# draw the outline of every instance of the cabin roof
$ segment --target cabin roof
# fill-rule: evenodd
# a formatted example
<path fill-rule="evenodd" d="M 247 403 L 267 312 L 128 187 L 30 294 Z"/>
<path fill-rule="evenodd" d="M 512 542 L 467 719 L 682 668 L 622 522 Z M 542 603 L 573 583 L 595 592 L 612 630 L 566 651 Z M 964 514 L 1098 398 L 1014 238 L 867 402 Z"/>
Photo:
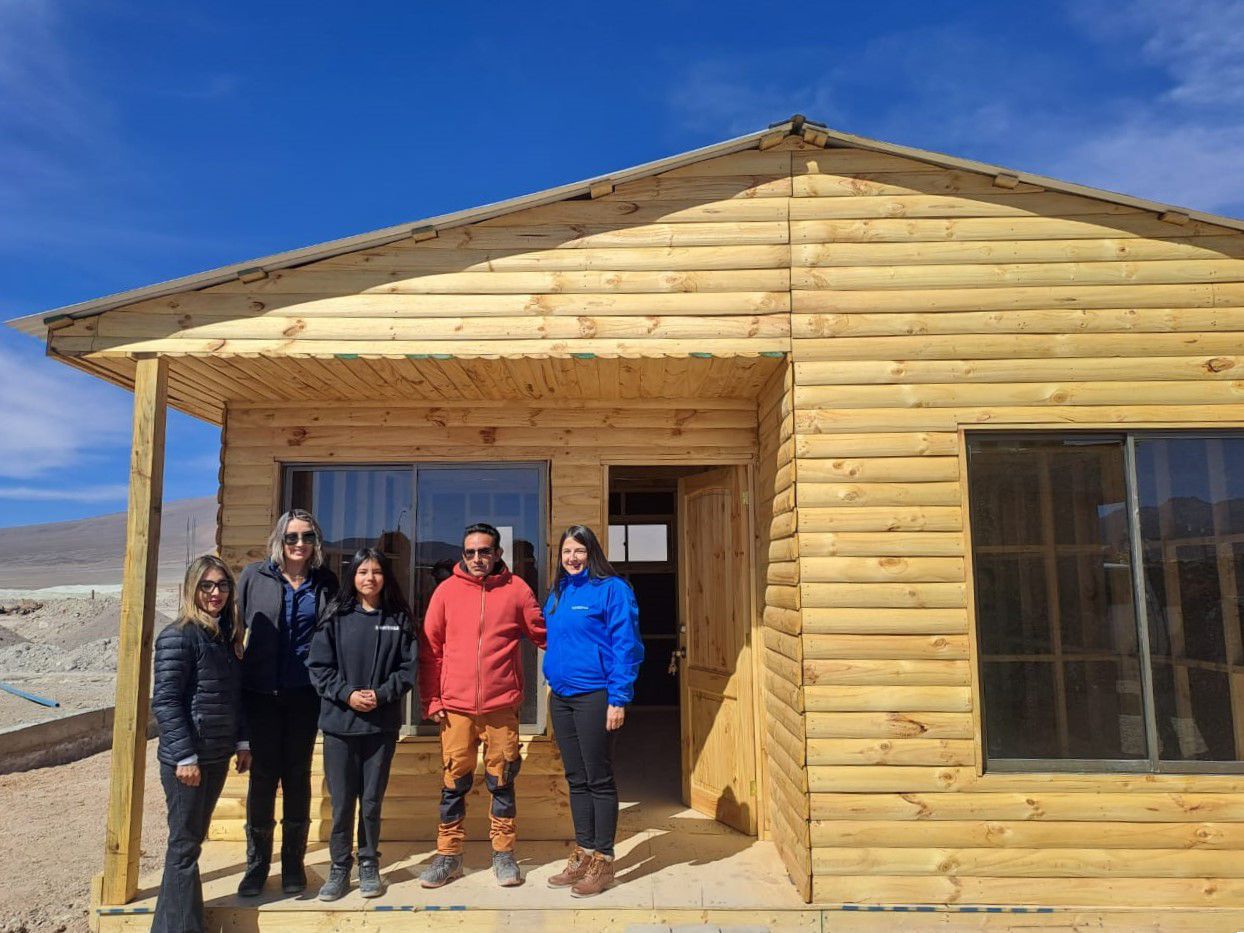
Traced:
<path fill-rule="evenodd" d="M 250 276 L 298 266 L 314 261 L 494 218 L 512 212 L 587 195 L 602 184 L 619 184 L 666 172 L 680 167 L 757 147 L 790 136 L 799 136 L 828 148 L 856 148 L 890 154 L 942 167 L 986 174 L 1013 176 L 1020 182 L 1160 213 L 1168 212 L 1244 232 L 1244 220 L 1185 208 L 958 157 L 849 134 L 797 116 L 729 140 L 623 170 L 470 209 L 419 220 L 238 263 L 22 317 L 8 321 L 9 326 L 33 336 L 44 337 L 50 323 L 67 318 L 85 318 L 140 301 L 197 290 Z"/>

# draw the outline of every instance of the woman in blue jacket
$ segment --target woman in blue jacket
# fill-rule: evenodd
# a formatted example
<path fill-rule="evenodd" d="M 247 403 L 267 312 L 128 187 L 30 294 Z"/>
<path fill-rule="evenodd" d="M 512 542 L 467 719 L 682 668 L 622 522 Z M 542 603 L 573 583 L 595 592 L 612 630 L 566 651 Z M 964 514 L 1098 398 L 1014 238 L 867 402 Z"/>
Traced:
<path fill-rule="evenodd" d="M 559 543 L 559 563 L 544 613 L 549 635 L 543 669 L 551 690 L 550 712 L 568 783 L 576 845 L 563 871 L 548 880 L 551 887 L 570 887 L 573 897 L 594 896 L 614 882 L 613 856 L 618 812 L 618 798 L 612 764 L 613 737 L 624 722 L 625 708 L 633 696 L 633 687 L 644 653 L 638 625 L 638 608 L 632 588 L 609 563 L 592 529 L 577 524 L 565 530 Z"/>

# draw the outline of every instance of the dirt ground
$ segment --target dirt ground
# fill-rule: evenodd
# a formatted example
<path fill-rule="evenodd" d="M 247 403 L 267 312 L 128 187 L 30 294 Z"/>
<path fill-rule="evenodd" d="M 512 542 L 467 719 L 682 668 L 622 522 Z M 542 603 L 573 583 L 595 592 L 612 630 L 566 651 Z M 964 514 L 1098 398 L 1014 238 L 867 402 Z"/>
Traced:
<path fill-rule="evenodd" d="M 34 592 L 24 602 L 39 608 L 24 612 L 10 611 L 0 614 L 0 679 L 22 690 L 60 702 L 60 707 L 45 707 L 0 690 L 0 730 L 113 705 L 120 606 L 119 596 L 98 594 L 93 599 L 87 594 L 75 597 L 50 596 Z M 178 588 L 165 585 L 157 591 L 155 630 L 161 629 L 177 612 Z M 24 601 L 12 598 L 0 600 L 0 606 L 10 610 Z"/>
<path fill-rule="evenodd" d="M 47 933 L 88 930 L 89 886 L 92 877 L 102 871 L 105 815 L 107 810 L 110 751 L 65 765 L 0 776 L 0 898 L 0 933 Z M 144 801 L 141 872 L 161 866 L 167 837 L 164 802 L 155 755 L 156 741 L 148 744 Z"/>

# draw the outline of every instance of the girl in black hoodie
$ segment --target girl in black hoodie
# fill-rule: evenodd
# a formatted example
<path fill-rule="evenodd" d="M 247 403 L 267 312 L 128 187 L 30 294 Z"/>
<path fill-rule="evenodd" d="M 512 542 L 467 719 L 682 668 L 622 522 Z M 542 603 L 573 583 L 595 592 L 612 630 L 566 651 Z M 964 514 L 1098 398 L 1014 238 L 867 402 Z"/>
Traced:
<path fill-rule="evenodd" d="M 360 893 L 367 898 L 384 893 L 378 869 L 381 808 L 402 719 L 401 698 L 416 685 L 417 640 L 409 609 L 383 552 L 373 548 L 359 549 L 343 579 L 340 596 L 321 619 L 309 651 L 307 668 L 322 699 L 319 726 L 323 733 L 323 761 L 333 805 L 333 822 L 330 840 L 331 871 L 318 896 L 322 901 L 335 900 L 347 893 L 351 868 L 356 807 L 359 812 L 358 852 Z"/>

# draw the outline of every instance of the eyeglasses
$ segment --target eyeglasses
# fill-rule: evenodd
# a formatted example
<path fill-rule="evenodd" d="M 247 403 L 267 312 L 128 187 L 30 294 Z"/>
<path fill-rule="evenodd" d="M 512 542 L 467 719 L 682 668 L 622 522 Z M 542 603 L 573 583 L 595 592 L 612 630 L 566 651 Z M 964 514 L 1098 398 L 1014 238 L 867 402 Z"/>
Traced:
<path fill-rule="evenodd" d="M 318 536 L 316 532 L 312 531 L 306 532 L 291 532 L 283 535 L 283 541 L 285 545 L 294 546 L 302 542 L 313 545 L 317 542 Z"/>
<path fill-rule="evenodd" d="M 485 559 L 493 556 L 495 551 L 494 547 L 485 547 L 476 549 L 463 549 L 463 557 L 469 560 L 477 556 Z"/>
<path fill-rule="evenodd" d="M 198 591 L 204 594 L 209 595 L 217 591 L 227 594 L 232 591 L 232 583 L 227 580 L 200 580 L 197 586 Z"/>

